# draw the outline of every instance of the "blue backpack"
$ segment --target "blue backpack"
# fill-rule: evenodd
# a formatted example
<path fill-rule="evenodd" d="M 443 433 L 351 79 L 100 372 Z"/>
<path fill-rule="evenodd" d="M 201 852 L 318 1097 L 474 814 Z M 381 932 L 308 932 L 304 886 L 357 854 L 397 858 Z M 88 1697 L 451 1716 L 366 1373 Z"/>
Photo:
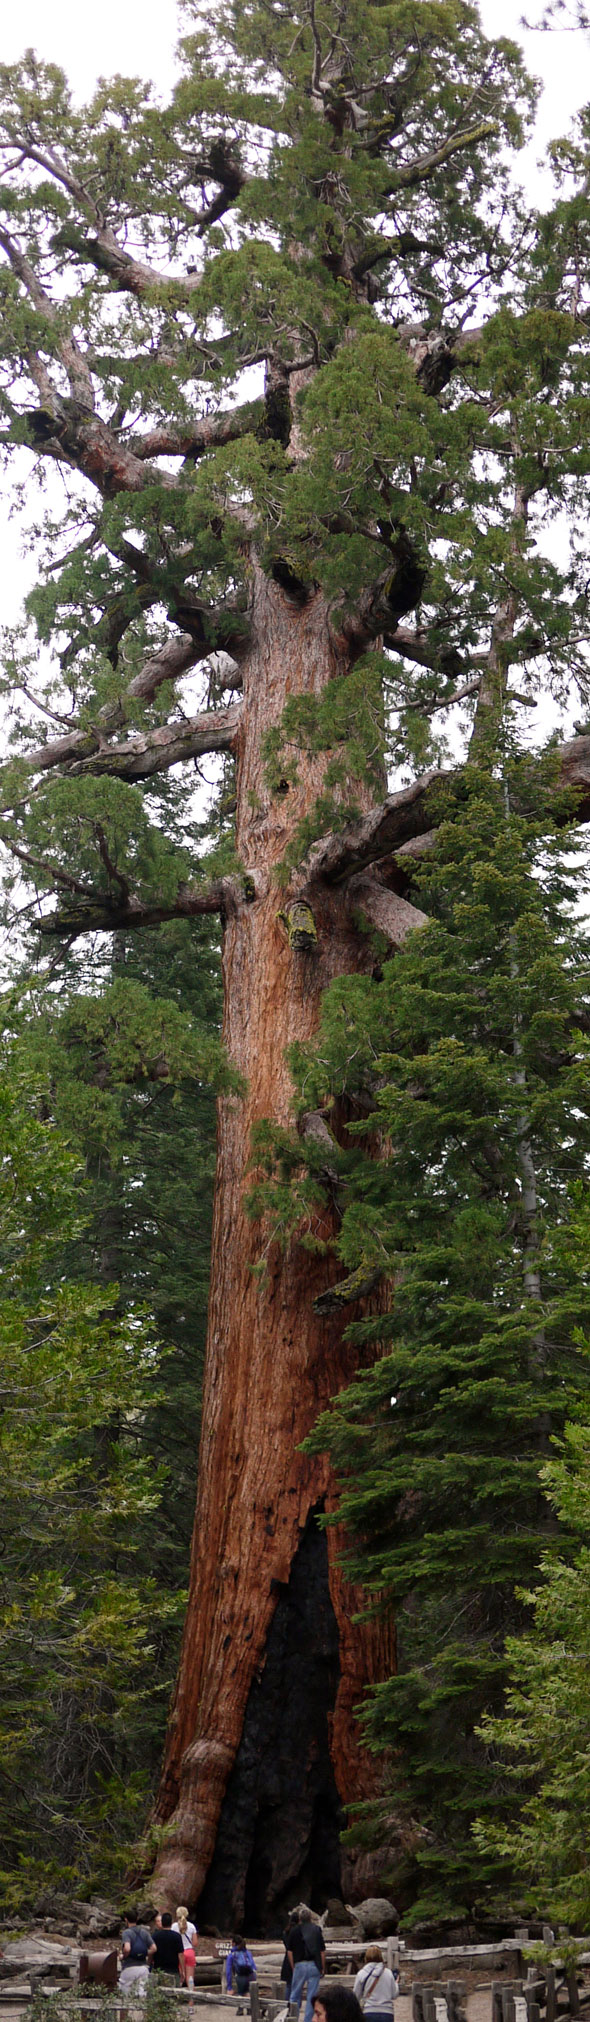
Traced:
<path fill-rule="evenodd" d="M 131 1931 L 130 1940 L 130 1948 L 129 1961 L 135 1963 L 145 1963 L 149 1947 L 149 1941 L 146 1934 L 142 1929 L 136 1927 Z"/>

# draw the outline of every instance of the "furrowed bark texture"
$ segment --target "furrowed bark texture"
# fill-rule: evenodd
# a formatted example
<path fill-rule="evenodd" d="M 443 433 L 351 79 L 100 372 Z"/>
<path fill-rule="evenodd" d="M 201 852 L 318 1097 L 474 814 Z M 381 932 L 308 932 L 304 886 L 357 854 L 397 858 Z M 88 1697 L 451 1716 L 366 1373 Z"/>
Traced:
<path fill-rule="evenodd" d="M 315 1032 L 322 992 L 334 974 L 357 969 L 370 958 L 341 893 L 319 883 L 312 896 L 318 944 L 304 951 L 291 948 L 278 916 L 285 902 L 272 875 L 299 818 L 312 805 L 321 782 L 321 761 L 301 761 L 299 782 L 286 793 L 270 794 L 264 778 L 260 743 L 266 728 L 279 720 L 289 693 L 316 691 L 347 666 L 319 594 L 303 610 L 260 573 L 255 578 L 252 649 L 244 665 L 244 703 L 238 760 L 237 844 L 247 871 L 255 872 L 256 896 L 228 916 L 224 938 L 225 1038 L 231 1058 L 247 1079 L 246 1099 L 224 1098 L 220 1105 L 212 1279 L 198 1496 L 187 1621 L 157 1815 L 168 1826 L 155 1883 L 159 1903 L 188 1902 L 226 1926 L 248 1915 L 268 1928 L 299 1883 L 328 1893 L 339 1885 L 337 1831 L 347 1800 L 371 1794 L 374 1772 L 360 1745 L 354 1710 L 365 1684 L 393 1667 L 392 1631 L 385 1625 L 352 1624 L 361 1596 L 349 1590 L 337 1561 L 338 1535 L 320 1533 L 314 1514 L 333 1505 L 333 1485 L 325 1458 L 303 1458 L 297 1448 L 330 1398 L 351 1376 L 359 1356 L 342 1337 L 351 1313 L 317 1317 L 312 1303 L 336 1275 L 333 1262 L 294 1243 L 287 1255 L 271 1244 L 263 1276 L 254 1272 L 261 1259 L 261 1229 L 246 1216 L 253 1125 L 265 1118 L 287 1126 L 292 1120 L 292 1090 L 285 1049 Z M 335 1229 L 328 1208 L 313 1232 L 329 1237 Z"/>

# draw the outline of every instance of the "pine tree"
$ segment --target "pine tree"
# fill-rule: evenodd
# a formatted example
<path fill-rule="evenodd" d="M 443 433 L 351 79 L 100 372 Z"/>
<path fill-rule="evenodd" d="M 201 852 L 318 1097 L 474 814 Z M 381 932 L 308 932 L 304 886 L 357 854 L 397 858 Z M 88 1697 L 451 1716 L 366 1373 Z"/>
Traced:
<path fill-rule="evenodd" d="M 219 1041 L 220 995 L 215 930 L 207 926 L 196 948 L 184 920 L 134 939 L 116 936 L 113 961 L 98 980 L 72 950 L 58 996 L 39 979 L 25 987 L 13 1021 L 19 1058 L 37 1075 L 46 1073 L 46 1099 L 58 1128 L 83 1161 L 86 1183 L 85 1226 L 64 1249 L 64 1268 L 70 1278 L 118 1284 L 121 1304 L 140 1303 L 149 1312 L 166 1357 L 166 1380 L 152 1421 L 148 1408 L 141 1430 L 147 1448 L 166 1471 L 154 1542 L 155 1564 L 175 1589 L 184 1588 L 194 1509 L 206 1321 L 215 1147 L 215 1091 L 230 1079 Z"/>
<path fill-rule="evenodd" d="M 66 1638 L 53 1648 L 52 1707 L 67 1705 L 67 1867 L 87 1880 L 90 1845 L 95 1874 L 122 1874 L 127 1849 L 156 1787 L 169 1698 L 176 1668 L 194 1507 L 206 1317 L 215 1136 L 214 1089 L 228 1080 L 218 1036 L 220 997 L 215 927 L 208 925 L 195 951 L 186 922 L 179 920 L 138 938 L 115 936 L 110 964 L 91 974 L 81 950 L 71 949 L 58 991 L 26 973 L 5 1003 L 5 1016 L 12 1025 L 14 1069 L 40 1090 L 40 1111 L 79 1159 L 84 1173 L 84 1216 L 64 1225 L 61 1247 L 54 1243 L 53 1273 L 93 1301 L 103 1285 L 110 1309 L 128 1317 L 145 1312 L 156 1331 L 162 1366 L 143 1382 L 141 1401 L 133 1399 L 126 1444 L 158 1485 L 158 1494 L 142 1513 L 137 1535 L 127 1543 L 138 1559 L 141 1594 L 149 1575 L 149 1661 L 131 1696 L 126 1665 L 122 1662 L 120 1694 L 104 1695 L 100 1716 L 100 1759 L 119 1765 L 99 1797 L 95 1719 L 89 1719 L 86 1701 L 70 1691 L 71 1652 Z M 47 1858 L 45 1815 L 48 1793 L 63 1792 L 64 1718 L 46 1721 L 43 1772 L 34 1779 L 28 1807 L 28 1876 L 39 1867 L 39 1845 Z M 118 1581 L 120 1544 L 103 1526 L 89 1550 L 98 1582 Z M 104 1450 L 112 1438 L 112 1399 L 103 1425 L 98 1398 L 84 1467 L 102 1477 Z M 79 1826 L 92 1808 L 92 1832 L 71 1846 L 70 1821 L 79 1808 Z M 64 1836 L 64 1817 L 56 1817 L 55 1856 Z M 26 1884 L 20 1842 L 16 1889 Z M 118 1819 L 119 1849 L 112 1849 L 113 1806 Z M 44 1422 L 39 1425 L 38 1468 L 43 1467 Z M 18 1552 L 11 1574 L 18 1592 Z M 65 1544 L 56 1538 L 56 1568 Z"/>
<path fill-rule="evenodd" d="M 85 112 L 73 107 L 62 73 L 29 57 L 2 73 L 2 390 L 5 444 L 26 472 L 58 465 L 69 492 L 39 523 L 40 581 L 30 601 L 30 622 L 60 658 L 41 694 L 34 645 L 8 643 L 5 681 L 29 727 L 5 780 L 3 834 L 17 869 L 37 882 L 43 943 L 219 913 L 224 926 L 225 1045 L 246 1092 L 221 1101 L 204 1421 L 189 1611 L 157 1813 L 168 1828 L 157 1872 L 162 1899 L 196 1901 L 205 1881 L 218 1918 L 276 1914 L 303 1873 L 318 1892 L 332 1881 L 341 1805 L 373 1788 L 352 1710 L 363 1683 L 389 1675 L 392 1637 L 380 1626 L 351 1628 L 355 1599 L 342 1580 L 334 1534 L 318 1546 L 314 1516 L 336 1493 L 327 1461 L 298 1452 L 318 1410 L 354 1375 L 359 1351 L 345 1334 L 345 1296 L 323 1314 L 313 1304 L 333 1286 L 338 1209 L 316 1188 L 301 1242 L 282 1252 L 246 1215 L 252 1125 L 288 1125 L 294 1109 L 285 1049 L 314 1035 L 324 988 L 338 975 L 371 970 L 373 958 L 359 912 L 396 948 L 422 916 L 412 902 L 413 853 L 441 818 L 432 768 L 454 773 L 444 732 L 450 709 L 491 765 L 507 701 L 548 681 L 558 695 L 576 677 L 585 696 L 587 452 L 579 445 L 587 410 L 587 130 L 558 152 L 565 190 L 548 221 L 528 214 L 510 192 L 508 151 L 520 145 L 535 97 L 514 44 L 485 40 L 474 8 L 460 0 L 285 7 L 256 0 L 250 9 L 220 5 L 210 30 L 196 8 L 185 9 L 184 69 L 171 105 L 161 110 L 137 82 L 102 84 Z M 158 777 L 209 751 L 235 761 L 235 842 L 200 855 L 193 833 L 190 781 L 184 829 L 173 837 L 161 825 Z M 330 1663 L 318 1631 L 302 1685 L 308 1770 L 277 1741 L 292 1668 L 285 1654 L 313 1561 L 314 1623 L 326 1618 Z M 589 740 L 583 731 L 559 750 L 555 772 L 588 817 Z M 565 568 L 547 560 L 536 535 L 542 511 L 570 513 L 573 551 Z M 308 1110 L 301 1129 L 332 1163 L 324 1117 Z M 387 760 L 410 766 L 411 782 L 384 798 Z"/>
<path fill-rule="evenodd" d="M 524 1904 L 578 1930 L 586 1930 L 590 1905 L 587 1832 L 589 1687 L 588 1682 L 588 1645 L 590 1566 L 588 1546 L 588 1403 L 579 1405 L 541 1476 L 559 1530 L 543 1556 L 542 1577 L 534 1591 L 528 1593 L 529 1619 L 524 1633 L 508 1638 L 508 1682 L 503 1716 L 487 1715 L 481 1736 L 508 1785 L 505 1820 L 478 1819 L 475 1833 L 485 1856 L 504 1859 L 520 1877 Z M 577 1189 L 569 1224 L 561 1239 L 562 1265 L 577 1277 L 580 1302 L 588 1297 L 588 1202 L 583 1190 Z M 577 1340 L 587 1349 L 587 1323 Z"/>
<path fill-rule="evenodd" d="M 567 910 L 572 874 L 561 865 L 562 845 L 540 838 L 537 819 L 505 811 L 506 783 L 473 770 L 467 801 L 439 826 L 435 858 L 421 880 L 430 918 L 378 977 L 337 980 L 326 994 L 317 1044 L 292 1060 L 303 1103 L 312 1100 L 324 1116 L 346 1101 L 349 1145 L 337 1158 L 342 1217 L 336 1248 L 350 1283 L 389 1278 L 392 1309 L 350 1327 L 358 1345 L 378 1344 L 380 1353 L 319 1421 L 310 1450 L 328 1448 L 342 1488 L 339 1512 L 351 1540 L 349 1568 L 379 1610 L 393 1610 L 397 1626 L 397 1673 L 373 1688 L 365 1718 L 372 1747 L 393 1753 L 390 1795 L 373 1808 L 373 1832 L 387 1811 L 405 1821 L 405 1860 L 396 1864 L 395 1888 L 414 1898 L 414 1920 L 464 1919 L 501 1900 L 511 1872 L 474 1852 L 473 1818 L 511 1806 L 505 1782 L 474 1736 L 483 1710 L 501 1704 L 506 1675 L 505 1634 L 523 1616 L 519 1590 L 529 1583 L 548 1533 L 538 1477 L 550 1436 L 588 1386 L 587 1357 L 579 1333 L 586 1301 L 566 1238 L 574 1180 L 585 1171 L 589 1128 L 586 1046 L 578 1025 L 588 1017 L 588 972 Z M 297 1171 L 302 1147 L 274 1138 L 266 1157 Z M 272 1178 L 266 1188 L 266 1207 L 273 1208 Z"/>
<path fill-rule="evenodd" d="M 86 1207 L 80 1164 L 52 1122 L 40 1115 L 49 1087 L 25 1072 L 17 1051 L 3 1043 L 0 1089 L 0 1357 L 2 1366 L 0 1636 L 3 1687 L 0 1732 L 0 1841 L 3 1896 L 20 1907 L 46 1882 L 68 1879 L 78 1891 L 87 1883 L 112 1886 L 142 1821 L 148 1788 L 140 1736 L 149 1732 L 158 1708 L 158 1682 L 153 1675 L 154 1642 L 165 1635 L 175 1597 L 160 1589 L 145 1554 L 158 1503 L 162 1472 L 137 1442 L 137 1420 L 160 1383 L 157 1345 L 139 1305 L 124 1307 L 115 1284 L 77 1283 L 63 1274 L 64 1246 L 80 1240 Z"/>

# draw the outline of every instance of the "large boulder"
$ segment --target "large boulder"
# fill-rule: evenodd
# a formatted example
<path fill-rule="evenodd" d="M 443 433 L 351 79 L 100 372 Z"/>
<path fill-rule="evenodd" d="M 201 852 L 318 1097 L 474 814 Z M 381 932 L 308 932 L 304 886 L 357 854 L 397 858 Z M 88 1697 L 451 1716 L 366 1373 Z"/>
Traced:
<path fill-rule="evenodd" d="M 395 1907 L 388 1899 L 380 1897 L 368 1897 L 358 1905 L 350 1906 L 353 1918 L 360 1925 L 364 1939 L 381 1938 L 395 1933 L 399 1922 L 399 1916 Z"/>

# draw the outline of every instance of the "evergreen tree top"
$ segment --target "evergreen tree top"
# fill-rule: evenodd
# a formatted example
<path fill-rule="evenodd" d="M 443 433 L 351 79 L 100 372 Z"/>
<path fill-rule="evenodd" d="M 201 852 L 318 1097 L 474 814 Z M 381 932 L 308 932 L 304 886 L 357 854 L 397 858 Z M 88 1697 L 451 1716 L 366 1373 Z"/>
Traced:
<path fill-rule="evenodd" d="M 511 186 L 511 162 L 529 128 L 536 93 L 515 43 L 484 36 L 475 7 L 452 0 L 337 8 L 311 0 L 297 8 L 220 7 L 211 26 L 185 8 L 181 78 L 166 108 L 138 80 L 101 81 L 89 106 L 75 107 L 62 72 L 32 54 L 0 71 L 0 284 L 3 324 L 0 376 L 5 456 L 29 451 L 37 479 L 53 463 L 65 478 L 65 504 L 39 516 L 40 577 L 28 601 L 29 624 L 54 654 L 54 672 L 39 692 L 35 642 L 18 635 L 5 643 L 5 668 L 21 755 L 5 775 L 5 837 L 41 882 L 66 898 L 70 928 L 141 923 L 174 913 L 227 909 L 235 900 L 226 873 L 204 890 L 179 854 L 164 852 L 136 792 L 211 750 L 232 756 L 241 740 L 243 668 L 257 634 L 251 606 L 259 567 L 300 607 L 323 593 L 333 629 L 380 698 L 368 731 L 359 690 L 325 697 L 322 720 L 298 721 L 281 775 L 289 785 L 302 735 L 334 754 L 328 794 L 291 849 L 291 863 L 355 807 L 354 783 L 373 754 L 419 769 L 446 758 L 449 712 L 458 711 L 462 737 L 495 741 L 505 704 L 517 710 L 549 686 L 560 700 L 574 677 L 586 700 L 587 459 L 587 120 L 557 154 L 564 189 L 548 221 L 528 211 Z M 66 772 L 68 802 L 83 848 L 48 848 L 47 833 L 61 818 L 55 771 Z M 554 512 L 570 522 L 568 562 L 547 560 L 540 531 Z M 562 763 L 584 806 L 589 754 L 581 737 Z M 196 668 L 202 706 L 184 700 L 184 681 Z M 23 822 L 31 778 L 39 785 Z M 424 801 L 416 825 L 429 827 Z"/>

